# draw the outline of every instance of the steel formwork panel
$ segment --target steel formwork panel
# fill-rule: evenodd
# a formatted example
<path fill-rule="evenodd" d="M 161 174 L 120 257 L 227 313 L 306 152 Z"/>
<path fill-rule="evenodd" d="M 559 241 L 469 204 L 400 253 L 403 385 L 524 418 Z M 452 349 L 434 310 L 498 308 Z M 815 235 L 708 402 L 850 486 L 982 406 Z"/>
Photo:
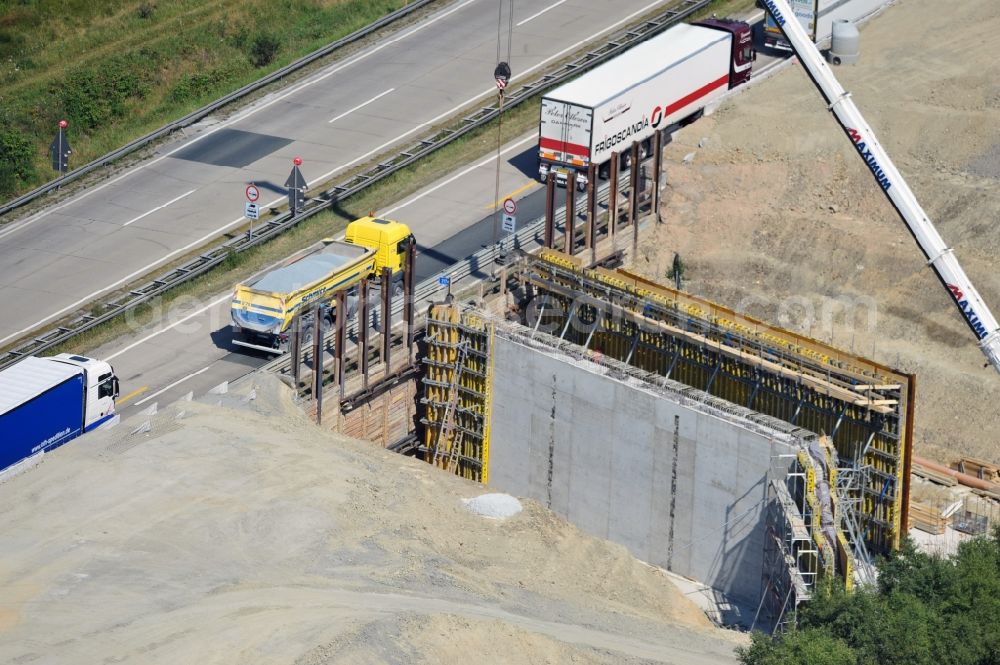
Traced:
<path fill-rule="evenodd" d="M 880 554 L 898 548 L 907 500 L 908 479 L 904 473 L 912 438 L 912 410 L 910 406 L 914 377 L 811 339 L 747 317 L 709 301 L 649 282 L 627 272 L 583 268 L 577 258 L 545 249 L 540 255 L 521 257 L 520 277 L 537 319 L 526 321 L 528 326 L 582 346 L 593 353 L 604 354 L 795 425 L 831 436 L 840 459 L 869 467 L 868 482 L 860 491 L 858 513 L 867 548 Z"/>
<path fill-rule="evenodd" d="M 426 349 L 424 358 L 425 372 L 422 380 L 424 388 L 423 405 L 424 447 L 430 461 L 460 476 L 484 483 L 488 482 L 489 420 L 492 371 L 490 352 L 492 331 L 487 322 L 473 312 L 462 312 L 452 304 L 431 305 L 427 318 Z M 459 372 L 460 348 L 464 348 Z M 448 465 L 452 457 L 456 463 L 453 468 Z M 448 414 L 449 403 L 453 410 Z"/>

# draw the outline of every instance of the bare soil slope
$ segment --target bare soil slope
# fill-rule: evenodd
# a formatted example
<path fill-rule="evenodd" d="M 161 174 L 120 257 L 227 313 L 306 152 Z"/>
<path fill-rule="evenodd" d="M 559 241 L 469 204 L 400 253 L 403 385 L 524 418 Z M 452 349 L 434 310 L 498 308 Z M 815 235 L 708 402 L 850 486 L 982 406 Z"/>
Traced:
<path fill-rule="evenodd" d="M 639 258 L 639 269 L 662 280 L 676 250 L 686 263 L 689 290 L 917 374 L 916 440 L 919 452 L 950 459 L 957 451 L 997 460 L 999 377 L 985 365 L 974 338 L 905 227 L 842 132 L 798 63 L 739 95 L 716 113 L 683 131 L 667 151 L 669 185 L 662 210 L 666 223 Z M 862 28 L 862 58 L 858 64 L 835 69 L 934 223 L 994 312 L 1000 316 L 1000 276 L 997 259 L 1000 242 L 1000 64 L 1000 17 L 995 0 L 949 3 L 946 12 L 935 0 L 902 0 Z"/>
<path fill-rule="evenodd" d="M 224 405 L 184 404 L 185 418 L 175 421 L 176 409 L 160 410 L 149 437 L 125 437 L 136 423 L 88 436 L 48 456 L 40 466 L 0 485 L 0 663 L 263 663 L 317 665 L 348 663 L 562 663 L 733 662 L 734 634 L 714 629 L 662 574 L 634 559 L 620 546 L 591 538 L 530 501 L 519 515 L 500 521 L 472 515 L 459 499 L 484 493 L 484 487 L 363 443 L 337 439 L 305 422 L 282 388 L 263 379 L 249 403 L 236 393 L 223 397 Z"/>

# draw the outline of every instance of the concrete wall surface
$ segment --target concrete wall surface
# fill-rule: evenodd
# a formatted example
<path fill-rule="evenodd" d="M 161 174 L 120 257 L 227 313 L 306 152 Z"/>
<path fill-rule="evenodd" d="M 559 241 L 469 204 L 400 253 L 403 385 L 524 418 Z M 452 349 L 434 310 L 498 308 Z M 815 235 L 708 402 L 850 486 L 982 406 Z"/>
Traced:
<path fill-rule="evenodd" d="M 681 398 L 631 376 L 611 377 L 609 368 L 497 335 L 494 347 L 494 378 L 489 466 L 490 486 L 537 500 L 587 532 L 624 545 L 638 558 L 708 584 L 745 607 L 756 607 L 761 588 L 767 474 L 774 456 L 792 451 L 792 437 L 689 399 Z"/>

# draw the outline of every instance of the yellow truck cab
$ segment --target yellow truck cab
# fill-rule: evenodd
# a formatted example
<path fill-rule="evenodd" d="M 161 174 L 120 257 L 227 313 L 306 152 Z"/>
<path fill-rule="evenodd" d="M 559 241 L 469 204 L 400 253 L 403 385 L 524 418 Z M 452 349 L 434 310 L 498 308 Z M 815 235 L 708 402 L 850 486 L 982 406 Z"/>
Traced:
<path fill-rule="evenodd" d="M 305 324 L 317 302 L 328 306 L 338 291 L 352 291 L 362 279 L 379 277 L 384 267 L 392 270 L 394 295 L 400 293 L 407 248 L 415 241 L 407 226 L 399 222 L 369 216 L 351 222 L 346 229 L 344 241 L 327 239 L 298 252 L 236 286 L 231 306 L 235 345 L 279 354 L 287 350 L 289 341 L 287 332 L 296 316 L 301 315 Z M 332 306 L 326 312 L 332 318 Z"/>
<path fill-rule="evenodd" d="M 354 221 L 349 224 L 345 233 L 345 241 L 349 243 L 376 249 L 376 272 L 380 273 L 384 267 L 390 267 L 394 275 L 401 274 L 404 268 L 405 255 L 408 244 L 414 240 L 407 225 L 397 222 L 368 216 Z"/>

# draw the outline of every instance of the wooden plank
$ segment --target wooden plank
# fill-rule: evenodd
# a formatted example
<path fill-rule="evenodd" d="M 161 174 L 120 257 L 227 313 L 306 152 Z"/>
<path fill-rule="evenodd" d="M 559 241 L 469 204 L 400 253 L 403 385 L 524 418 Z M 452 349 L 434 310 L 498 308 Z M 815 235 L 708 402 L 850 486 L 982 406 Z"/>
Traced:
<path fill-rule="evenodd" d="M 940 535 L 944 533 L 951 520 L 948 518 L 942 517 L 941 513 L 937 508 L 917 502 L 911 502 L 909 514 L 909 528 L 915 528 L 934 535 Z"/>
<path fill-rule="evenodd" d="M 912 474 L 943 486 L 948 487 L 953 487 L 958 484 L 958 480 L 953 476 L 936 471 L 923 466 L 915 462 L 912 465 Z"/>

